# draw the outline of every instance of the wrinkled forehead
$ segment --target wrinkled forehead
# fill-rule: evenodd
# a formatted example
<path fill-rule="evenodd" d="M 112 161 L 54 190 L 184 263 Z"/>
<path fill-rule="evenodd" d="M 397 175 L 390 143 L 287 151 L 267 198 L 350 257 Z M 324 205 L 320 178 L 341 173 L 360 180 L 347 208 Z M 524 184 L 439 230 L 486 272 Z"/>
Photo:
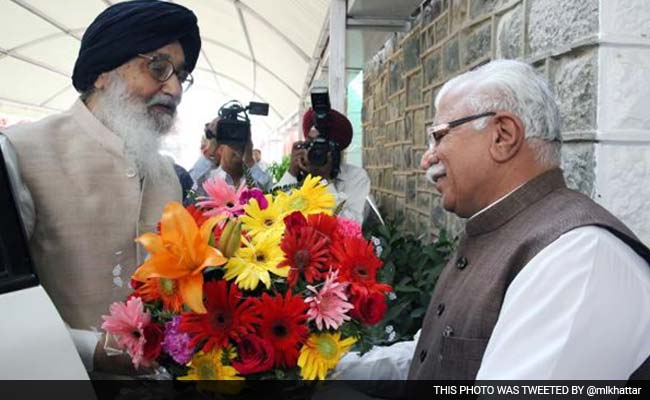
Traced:
<path fill-rule="evenodd" d="M 448 122 L 454 119 L 461 117 L 469 111 L 469 102 L 467 101 L 470 94 L 462 90 L 452 89 L 439 98 L 434 118 L 434 125 Z"/>

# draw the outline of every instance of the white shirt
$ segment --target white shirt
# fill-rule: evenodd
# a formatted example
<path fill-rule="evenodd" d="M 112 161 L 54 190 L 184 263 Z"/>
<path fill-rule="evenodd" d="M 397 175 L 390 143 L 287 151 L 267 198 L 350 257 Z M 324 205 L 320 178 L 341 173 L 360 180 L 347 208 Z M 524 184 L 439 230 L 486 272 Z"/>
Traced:
<path fill-rule="evenodd" d="M 476 380 L 566 380 L 579 379 L 625 380 L 650 356 L 650 269 L 647 263 L 622 241 L 605 229 L 593 225 L 575 229 L 562 235 L 531 259 L 510 284 L 506 292 L 497 323 L 491 336 Z M 347 356 L 337 369 L 342 379 L 405 379 L 409 369 L 396 372 L 398 366 L 404 366 L 405 346 L 411 345 L 410 357 L 415 350 L 416 340 L 374 350 L 370 357 L 386 365 L 381 366 L 365 365 L 364 357 Z M 378 376 L 377 371 L 387 371 L 386 376 Z M 385 352 L 380 357 L 377 352 Z"/>
<path fill-rule="evenodd" d="M 370 180 L 365 169 L 350 164 L 342 163 L 338 177 L 334 180 L 328 183 L 327 188 L 335 197 L 337 205 L 344 201 L 345 203 L 340 216 L 346 218 L 362 223 L 364 218 L 364 208 L 366 199 L 370 193 Z M 287 171 L 283 176 L 276 186 L 279 187 L 296 184 L 298 179 L 292 175 Z"/>

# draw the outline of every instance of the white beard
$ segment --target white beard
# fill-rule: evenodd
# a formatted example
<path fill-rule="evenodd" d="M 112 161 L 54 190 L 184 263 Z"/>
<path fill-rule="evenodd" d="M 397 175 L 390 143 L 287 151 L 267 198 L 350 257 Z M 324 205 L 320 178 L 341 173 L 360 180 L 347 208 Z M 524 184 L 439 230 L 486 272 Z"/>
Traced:
<path fill-rule="evenodd" d="M 175 108 L 180 101 L 163 94 L 157 94 L 147 101 L 136 95 L 129 93 L 126 84 L 116 71 L 111 71 L 109 75 L 108 84 L 104 91 L 98 94 L 95 106 L 91 112 L 107 127 L 124 140 L 126 156 L 134 161 L 139 171 L 141 177 L 146 177 L 149 183 L 158 183 L 169 177 L 173 170 L 166 159 L 159 152 L 164 137 L 169 131 L 175 121 L 175 110 L 173 115 L 150 112 L 148 106 L 154 104 L 163 104 Z"/>

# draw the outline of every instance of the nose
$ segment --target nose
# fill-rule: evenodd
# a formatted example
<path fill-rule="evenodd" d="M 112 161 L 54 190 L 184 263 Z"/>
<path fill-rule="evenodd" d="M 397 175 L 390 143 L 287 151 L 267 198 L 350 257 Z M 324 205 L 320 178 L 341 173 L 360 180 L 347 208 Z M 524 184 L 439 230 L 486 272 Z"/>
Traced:
<path fill-rule="evenodd" d="M 439 161 L 435 145 L 431 146 L 430 146 L 428 150 L 424 153 L 421 159 L 420 166 L 421 169 L 426 170 L 433 165 L 437 164 Z"/>
<path fill-rule="evenodd" d="M 176 74 L 172 74 L 172 75 L 168 80 L 163 83 L 162 91 L 176 99 L 181 99 L 183 91 L 182 86 Z"/>

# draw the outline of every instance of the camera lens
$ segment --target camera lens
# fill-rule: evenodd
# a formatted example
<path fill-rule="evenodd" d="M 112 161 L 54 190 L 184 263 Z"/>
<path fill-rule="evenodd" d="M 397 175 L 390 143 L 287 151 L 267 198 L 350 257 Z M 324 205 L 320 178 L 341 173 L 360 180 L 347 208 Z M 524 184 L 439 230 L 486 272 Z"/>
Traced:
<path fill-rule="evenodd" d="M 308 158 L 311 164 L 317 166 L 324 166 L 327 162 L 327 153 L 328 153 L 327 149 L 322 147 L 323 146 L 315 145 L 308 151 Z"/>

